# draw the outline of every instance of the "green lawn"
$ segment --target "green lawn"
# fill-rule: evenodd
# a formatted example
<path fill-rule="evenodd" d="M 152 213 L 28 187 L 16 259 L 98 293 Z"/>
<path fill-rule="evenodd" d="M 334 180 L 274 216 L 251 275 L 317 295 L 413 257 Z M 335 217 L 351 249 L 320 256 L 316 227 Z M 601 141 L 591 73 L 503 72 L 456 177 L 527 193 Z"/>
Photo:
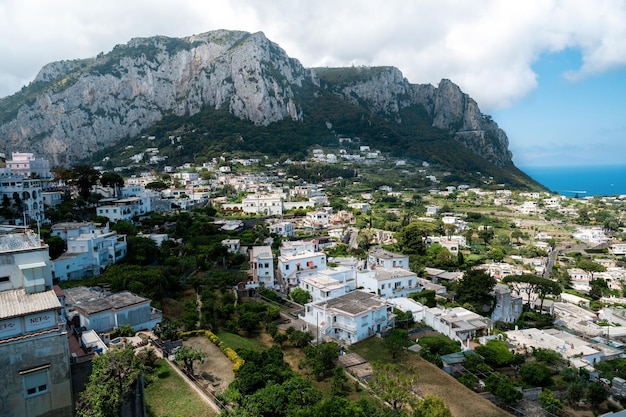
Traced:
<path fill-rule="evenodd" d="M 258 351 L 267 349 L 262 343 L 255 339 L 251 338 L 245 338 L 235 334 L 223 331 L 216 334 L 226 345 L 234 350 L 241 348 L 249 349 Z"/>
<path fill-rule="evenodd" d="M 150 417 L 171 417 L 186 416 L 211 417 L 219 415 L 212 408 L 203 401 L 171 367 L 165 360 L 158 360 L 157 367 L 154 376 L 150 378 L 151 382 L 145 389 L 145 398 L 147 414 Z"/>

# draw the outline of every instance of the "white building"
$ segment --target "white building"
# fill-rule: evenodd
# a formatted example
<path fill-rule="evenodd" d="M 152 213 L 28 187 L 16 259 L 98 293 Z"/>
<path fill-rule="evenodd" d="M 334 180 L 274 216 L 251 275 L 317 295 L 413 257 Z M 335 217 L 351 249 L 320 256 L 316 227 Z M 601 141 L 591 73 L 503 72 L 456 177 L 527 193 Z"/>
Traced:
<path fill-rule="evenodd" d="M 242 204 L 242 209 L 243 213 L 273 215 L 279 215 L 283 213 L 282 196 L 275 194 L 272 195 L 252 194 L 243 199 Z"/>
<path fill-rule="evenodd" d="M 301 277 L 313 274 L 319 271 L 326 269 L 326 255 L 321 252 L 302 251 L 294 254 L 281 254 L 278 258 L 278 272 L 279 276 L 286 288 L 291 288 L 299 285 Z"/>
<path fill-rule="evenodd" d="M 356 270 L 352 268 L 341 266 L 329 268 L 301 278 L 299 286 L 302 289 L 309 292 L 312 297 L 312 302 L 326 300 L 338 297 L 356 289 Z"/>
<path fill-rule="evenodd" d="M 35 157 L 33 153 L 20 153 L 14 152 L 12 155 L 12 159 L 6 161 L 6 166 L 13 174 L 28 177 L 47 180 L 52 178 L 49 163 L 47 160 Z"/>
<path fill-rule="evenodd" d="M 484 335 L 490 327 L 489 319 L 488 319 L 461 307 L 456 307 L 448 309 L 442 309 L 438 307 L 429 308 L 425 311 L 424 322 L 429 326 L 453 340 L 460 341 L 465 348 L 473 338 Z"/>
<path fill-rule="evenodd" d="M 106 227 L 99 229 L 92 224 L 82 227 L 86 224 L 79 224 L 77 229 L 58 229 L 54 232 L 61 234 L 66 233 L 67 251 L 53 261 L 54 278 L 63 281 L 101 275 L 106 267 L 122 260 L 127 255 L 127 244 L 125 235 L 120 235 Z M 74 236 L 75 231 L 79 231 L 78 235 Z"/>
<path fill-rule="evenodd" d="M 72 391 L 71 387 L 69 343 L 65 325 L 60 316 L 61 305 L 52 287 L 52 277 L 49 262 L 48 247 L 42 244 L 34 233 L 27 231 L 21 233 L 9 233 L 0 235 L 0 366 L 4 375 L 0 382 L 0 391 L 2 398 L 0 405 L 0 414 L 10 416 L 50 416 L 71 417 L 73 413 Z"/>
<path fill-rule="evenodd" d="M 20 175 L 6 174 L 0 176 L 0 203 L 4 205 L 8 204 L 15 207 L 18 223 L 25 219 L 27 223 L 32 220 L 37 221 L 41 221 L 45 219 L 44 214 L 44 204 L 42 192 L 42 181 L 39 179 L 30 179 Z"/>
<path fill-rule="evenodd" d="M 388 251 L 380 247 L 372 247 L 368 255 L 367 264 L 369 269 L 380 268 L 389 269 L 398 268 L 408 270 L 409 268 L 409 259 L 408 255 L 399 254 Z"/>
<path fill-rule="evenodd" d="M 240 239 L 225 239 L 221 241 L 221 244 L 226 247 L 228 252 L 233 253 L 240 253 L 241 249 Z"/>
<path fill-rule="evenodd" d="M 365 290 L 376 294 L 384 298 L 407 297 L 409 294 L 421 291 L 423 288 L 418 285 L 418 279 L 415 273 L 410 271 L 398 268 L 392 269 L 386 269 L 378 268 L 374 270 L 361 271 L 357 273 L 357 279 L 358 287 L 362 287 Z"/>
<path fill-rule="evenodd" d="M 523 307 L 523 301 L 521 295 L 513 295 L 510 288 L 506 285 L 502 284 L 497 284 L 494 289 L 494 293 L 496 298 L 496 305 L 491 315 L 491 319 L 494 321 L 499 321 L 511 323 L 516 321 L 521 316 Z"/>
<path fill-rule="evenodd" d="M 350 345 L 382 332 L 394 326 L 395 316 L 392 312 L 392 306 L 376 295 L 357 290 L 335 298 L 315 303 L 308 303 L 305 307 L 305 315 L 300 317 L 310 326 L 315 326 L 316 336 L 323 340 L 329 338 Z"/>
<path fill-rule="evenodd" d="M 126 324 L 132 325 L 135 331 L 144 329 L 151 330 L 161 321 L 162 313 L 158 310 L 150 306 L 150 300 L 127 291 L 116 293 L 110 293 L 94 287 L 78 287 L 64 290 L 66 298 L 66 314 L 69 320 L 77 327 L 84 327 L 100 333 L 110 332 Z"/>
<path fill-rule="evenodd" d="M 151 198 L 147 197 L 128 197 L 122 199 L 112 200 L 109 204 L 97 207 L 96 212 L 97 216 L 107 217 L 110 221 L 117 222 L 121 220 L 132 221 L 133 217 L 140 216 L 145 214 L 151 211 Z"/>
<path fill-rule="evenodd" d="M 295 230 L 294 232 L 294 227 L 293 223 L 284 221 L 286 222 L 280 222 L 271 224 L 268 228 L 270 233 L 278 235 L 284 237 L 290 237 L 294 236 Z"/>
<path fill-rule="evenodd" d="M 327 212 L 320 210 L 315 211 L 306 213 L 306 219 L 305 221 L 308 226 L 314 228 L 314 229 L 327 227 L 329 224 L 329 217 Z"/>
<path fill-rule="evenodd" d="M 247 286 L 253 288 L 257 288 L 261 285 L 270 288 L 275 288 L 279 286 L 275 276 L 273 255 L 270 246 L 254 246 L 250 251 L 250 270 L 249 272 L 251 280 Z"/>

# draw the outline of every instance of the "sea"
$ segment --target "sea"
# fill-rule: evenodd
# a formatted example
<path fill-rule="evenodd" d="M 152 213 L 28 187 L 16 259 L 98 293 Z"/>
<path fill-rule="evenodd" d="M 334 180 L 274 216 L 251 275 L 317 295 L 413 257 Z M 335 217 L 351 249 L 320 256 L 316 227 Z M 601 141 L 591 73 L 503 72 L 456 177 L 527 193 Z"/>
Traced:
<path fill-rule="evenodd" d="M 553 166 L 545 167 L 541 166 L 524 167 L 520 167 L 521 170 L 554 193 L 566 196 L 574 197 L 626 195 L 626 165 L 606 165 L 602 166 Z"/>

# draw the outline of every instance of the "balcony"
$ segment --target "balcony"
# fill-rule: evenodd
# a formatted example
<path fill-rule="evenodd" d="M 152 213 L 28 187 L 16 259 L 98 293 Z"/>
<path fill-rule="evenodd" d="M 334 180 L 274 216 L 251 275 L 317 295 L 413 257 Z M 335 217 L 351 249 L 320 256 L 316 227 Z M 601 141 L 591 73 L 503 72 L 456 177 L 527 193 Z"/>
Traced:
<path fill-rule="evenodd" d="M 351 324 L 342 322 L 333 322 L 331 326 L 333 328 L 335 328 L 347 331 L 352 333 L 356 333 L 357 327 L 355 324 Z"/>

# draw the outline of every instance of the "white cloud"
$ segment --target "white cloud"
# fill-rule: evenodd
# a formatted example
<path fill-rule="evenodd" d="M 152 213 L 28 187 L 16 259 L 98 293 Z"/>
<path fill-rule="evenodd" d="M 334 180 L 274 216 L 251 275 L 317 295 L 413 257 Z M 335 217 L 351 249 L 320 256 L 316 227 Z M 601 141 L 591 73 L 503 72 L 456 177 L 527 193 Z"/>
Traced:
<path fill-rule="evenodd" d="M 375 65 L 395 65 L 414 83 L 438 83 L 440 79 L 447 78 L 458 84 L 487 111 L 512 105 L 538 86 L 532 65 L 541 54 L 570 48 L 581 49 L 583 64 L 581 68 L 572 68 L 564 75 L 571 80 L 576 80 L 626 65 L 626 4 L 617 0 L 590 1 L 584 0 L 477 1 L 447 0 L 435 2 L 407 2 L 375 0 L 319 0 L 314 2 L 299 0 L 201 2 L 194 0 L 146 0 L 94 2 L 79 0 L 4 0 L 0 5 L 0 96 L 11 94 L 33 79 L 42 66 L 54 60 L 90 57 L 134 37 L 156 35 L 183 36 L 221 28 L 263 32 L 306 66 Z"/>

